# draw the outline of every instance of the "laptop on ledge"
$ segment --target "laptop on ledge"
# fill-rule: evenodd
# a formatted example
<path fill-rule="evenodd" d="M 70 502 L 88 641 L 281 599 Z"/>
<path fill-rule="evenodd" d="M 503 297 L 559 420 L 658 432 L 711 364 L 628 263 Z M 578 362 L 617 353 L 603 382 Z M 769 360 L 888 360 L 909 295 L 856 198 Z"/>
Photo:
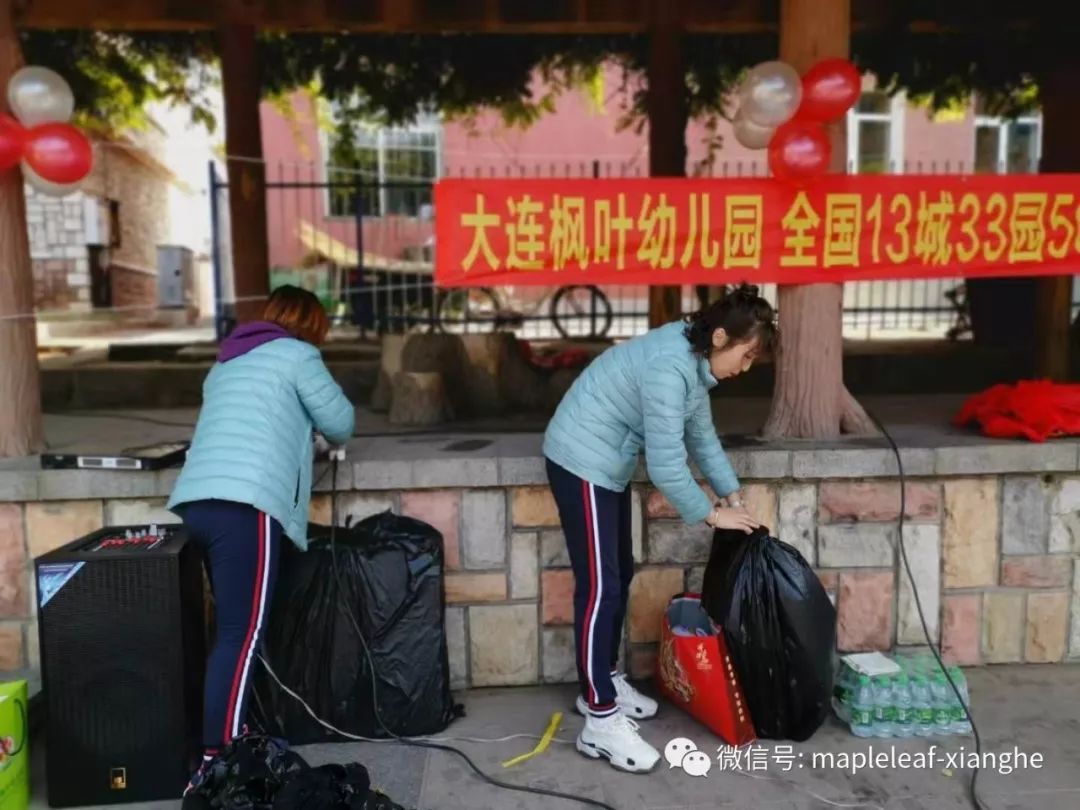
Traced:
<path fill-rule="evenodd" d="M 41 458 L 41 469 L 72 469 L 140 471 L 164 469 L 182 463 L 185 457 L 191 442 L 183 441 L 171 441 L 124 449 L 117 452 L 104 452 L 42 453 Z"/>

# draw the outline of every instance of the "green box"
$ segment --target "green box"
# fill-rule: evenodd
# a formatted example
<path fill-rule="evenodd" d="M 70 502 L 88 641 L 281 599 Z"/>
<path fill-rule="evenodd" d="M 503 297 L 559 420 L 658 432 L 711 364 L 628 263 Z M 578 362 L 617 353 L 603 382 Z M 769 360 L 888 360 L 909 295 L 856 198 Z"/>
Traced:
<path fill-rule="evenodd" d="M 0 810 L 24 810 L 28 807 L 30 794 L 29 729 L 27 712 L 28 688 L 25 680 L 0 683 Z"/>

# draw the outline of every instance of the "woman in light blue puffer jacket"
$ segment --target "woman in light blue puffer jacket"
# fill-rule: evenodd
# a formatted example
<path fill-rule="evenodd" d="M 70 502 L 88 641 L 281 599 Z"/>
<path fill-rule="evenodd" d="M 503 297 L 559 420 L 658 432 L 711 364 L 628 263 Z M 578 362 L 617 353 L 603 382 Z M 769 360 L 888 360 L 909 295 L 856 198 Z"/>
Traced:
<path fill-rule="evenodd" d="M 684 322 L 672 323 L 608 350 L 588 366 L 563 399 L 547 429 L 544 444 L 550 485 L 557 504 L 575 578 L 575 638 L 581 694 L 576 707 L 587 719 L 576 746 L 585 756 L 608 758 L 614 766 L 633 772 L 651 771 L 660 754 L 638 736 L 633 720 L 651 717 L 657 710 L 656 702 L 637 692 L 615 668 L 633 570 L 630 483 L 643 450 L 649 478 L 687 523 L 752 532 L 758 525 L 741 504 L 738 481 L 718 438 L 711 414 L 710 391 L 719 381 L 746 372 L 757 357 L 772 348 L 776 335 L 774 310 L 752 287 L 742 286 Z M 688 453 L 725 506 L 714 507 L 693 476 L 687 460 Z"/>
<path fill-rule="evenodd" d="M 240 326 L 223 342 L 219 355 L 204 384 L 203 403 L 188 456 L 168 504 L 183 520 L 192 542 L 206 553 L 215 601 L 216 640 L 207 665 L 203 722 L 204 762 L 188 789 L 197 785 L 207 765 L 228 743 L 242 734 L 256 653 L 262 640 L 277 573 L 277 561 L 283 538 L 306 550 L 313 453 L 314 430 L 333 444 L 344 444 L 354 433 L 355 410 L 327 369 L 317 347 L 325 339 L 330 323 L 317 297 L 296 287 L 281 287 L 270 296 L 261 321 Z"/>

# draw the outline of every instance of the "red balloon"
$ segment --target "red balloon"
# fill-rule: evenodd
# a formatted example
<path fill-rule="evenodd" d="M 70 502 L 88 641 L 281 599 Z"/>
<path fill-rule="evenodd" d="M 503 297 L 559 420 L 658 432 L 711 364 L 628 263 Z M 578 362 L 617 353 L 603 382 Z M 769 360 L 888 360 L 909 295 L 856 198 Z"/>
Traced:
<path fill-rule="evenodd" d="M 23 157 L 26 144 L 26 130 L 17 120 L 7 114 L 0 114 L 0 171 L 5 171 L 18 165 Z"/>
<path fill-rule="evenodd" d="M 78 182 L 89 174 L 93 163 L 93 151 L 89 139 L 79 130 L 67 123 L 48 123 L 33 128 L 28 132 L 25 159 L 28 165 L 42 178 L 54 183 L 67 184 Z"/>
<path fill-rule="evenodd" d="M 811 67 L 802 78 L 803 89 L 802 98 L 796 117 L 817 121 L 827 122 L 837 119 L 846 113 L 857 101 L 861 92 L 861 77 L 857 69 L 850 61 L 840 58 L 831 58 L 820 61 Z"/>
<path fill-rule="evenodd" d="M 793 119 L 777 128 L 770 142 L 768 151 L 769 165 L 774 176 L 781 181 L 797 183 L 824 175 L 828 169 L 831 153 L 830 141 L 822 124 L 812 121 Z"/>

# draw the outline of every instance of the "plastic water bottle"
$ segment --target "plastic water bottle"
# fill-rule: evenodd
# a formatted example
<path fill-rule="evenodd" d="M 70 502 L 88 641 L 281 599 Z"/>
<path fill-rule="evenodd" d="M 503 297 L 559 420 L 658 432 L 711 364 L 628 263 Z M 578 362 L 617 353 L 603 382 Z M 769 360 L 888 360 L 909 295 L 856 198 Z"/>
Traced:
<path fill-rule="evenodd" d="M 873 729 L 875 736 L 884 738 L 893 736 L 894 732 L 895 708 L 893 704 L 893 692 L 889 678 L 885 676 L 877 676 L 873 681 L 874 716 Z"/>
<path fill-rule="evenodd" d="M 943 673 L 939 671 L 933 675 L 930 684 L 933 709 L 934 723 L 936 734 L 947 735 L 953 733 L 950 697 L 952 691 Z M 955 701 L 955 695 L 952 696 Z"/>
<path fill-rule="evenodd" d="M 951 711 L 952 731 L 956 734 L 966 735 L 972 733 L 972 728 L 966 712 L 964 706 L 970 708 L 971 704 L 966 679 L 959 667 L 950 667 L 948 671 L 961 696 L 963 702 L 958 701 L 950 687 L 951 699 L 950 707 Z"/>
<path fill-rule="evenodd" d="M 909 680 L 907 674 L 900 674 L 893 679 L 893 704 L 895 708 L 894 733 L 896 737 L 906 738 L 914 735 L 914 709 Z"/>
<path fill-rule="evenodd" d="M 860 737 L 870 737 L 874 735 L 874 698 L 873 689 L 869 677 L 865 675 L 860 675 L 857 682 L 851 708 L 851 719 L 850 724 L 853 735 Z"/>
<path fill-rule="evenodd" d="M 911 693 L 915 716 L 914 733 L 918 736 L 931 736 L 936 733 L 934 721 L 934 714 L 929 686 L 924 676 L 920 674 L 913 677 L 911 684 Z"/>

